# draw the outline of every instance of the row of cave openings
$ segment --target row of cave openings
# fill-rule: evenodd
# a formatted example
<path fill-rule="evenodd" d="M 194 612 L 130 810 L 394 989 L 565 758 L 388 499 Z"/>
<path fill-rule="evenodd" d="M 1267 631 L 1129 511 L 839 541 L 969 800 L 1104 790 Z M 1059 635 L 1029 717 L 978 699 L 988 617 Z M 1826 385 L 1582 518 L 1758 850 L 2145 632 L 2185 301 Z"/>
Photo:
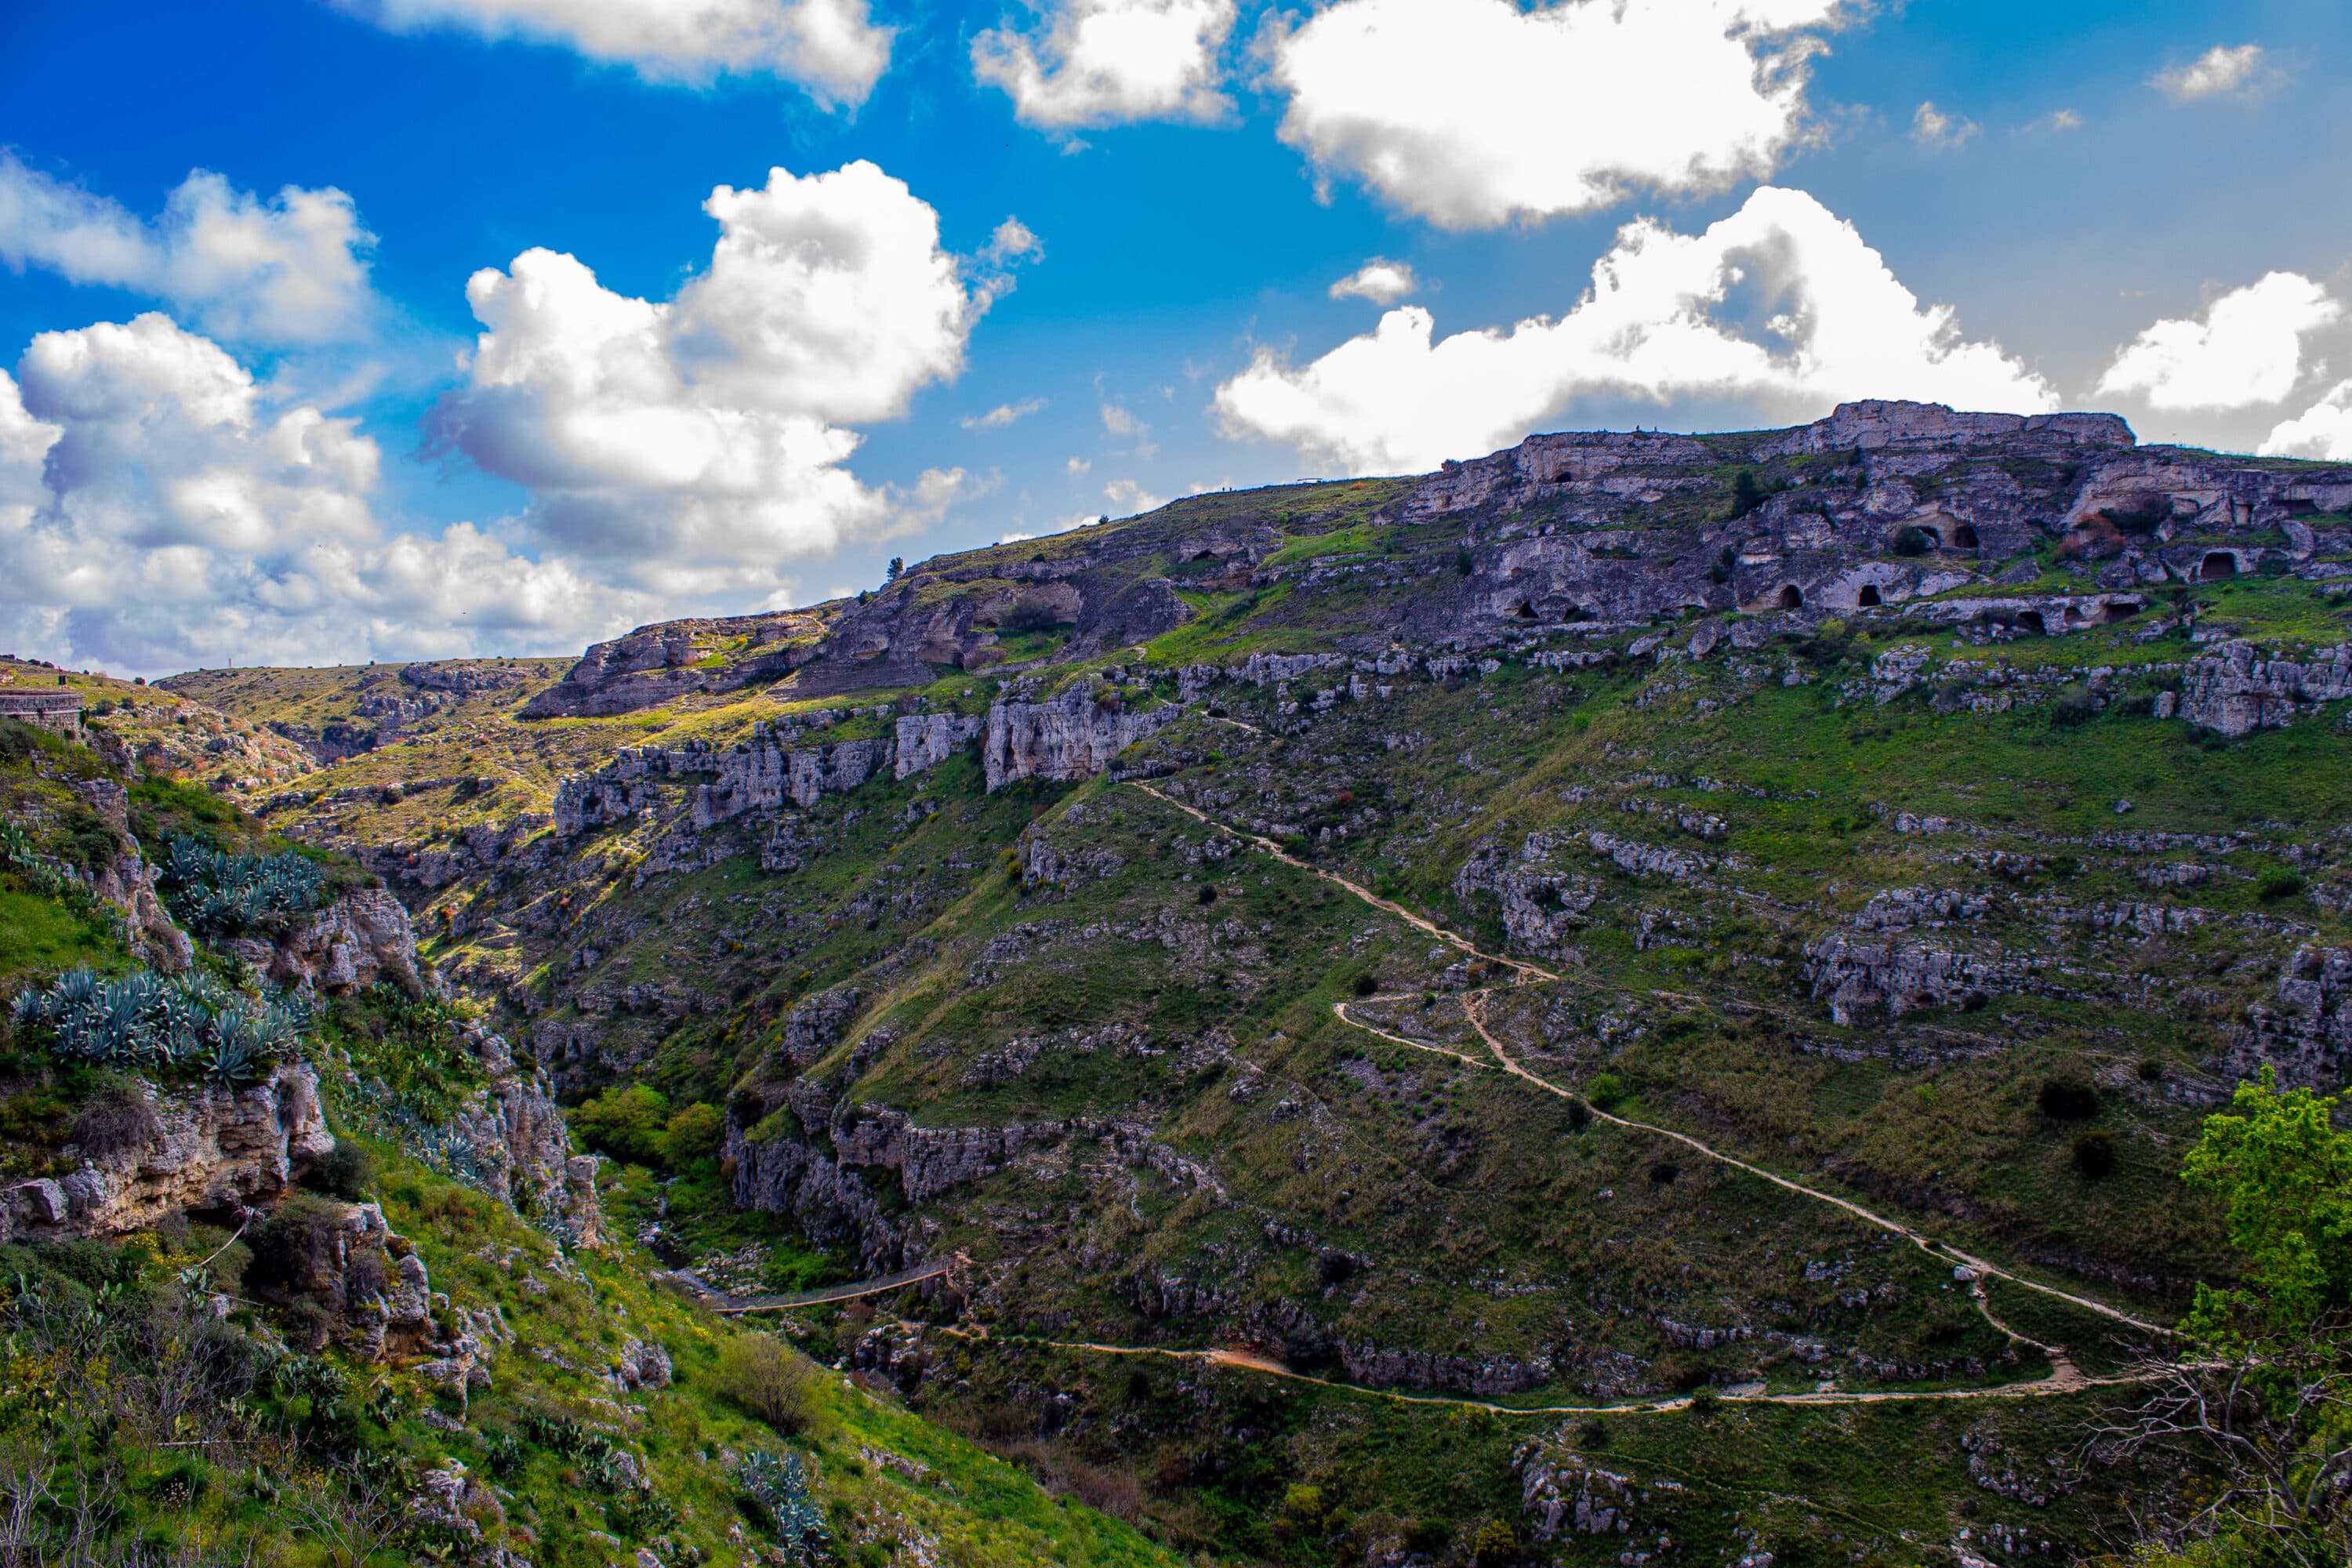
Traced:
<path fill-rule="evenodd" d="M 2195 580 L 2201 583 L 2220 582 L 2236 576 L 2240 569 L 2236 554 L 2228 551 L 2210 551 L 2200 562 Z M 1794 583 L 1782 585 L 1773 602 L 1775 608 L 1784 611 L 1801 609 L 1808 603 L 1803 589 Z M 2021 611 L 2013 624 L 2018 628 L 2045 634 L 2047 626 L 2040 611 Z M 1865 583 L 1857 592 L 1856 605 L 1864 608 L 1880 606 L 1884 601 L 1878 585 Z M 2124 619 L 2137 613 L 2141 605 L 2111 601 L 2101 618 L 2109 621 Z M 1978 544 L 1973 528 L 1962 523 L 1955 531 L 1954 548 L 1973 548 Z M 1515 617 L 1525 622 L 1539 618 L 1531 600 L 1521 600 Z M 2093 624 L 2093 618 L 2069 609 L 2066 616 L 2070 625 Z M 1919 531 L 1936 540 L 1936 531 L 1923 528 Z"/>

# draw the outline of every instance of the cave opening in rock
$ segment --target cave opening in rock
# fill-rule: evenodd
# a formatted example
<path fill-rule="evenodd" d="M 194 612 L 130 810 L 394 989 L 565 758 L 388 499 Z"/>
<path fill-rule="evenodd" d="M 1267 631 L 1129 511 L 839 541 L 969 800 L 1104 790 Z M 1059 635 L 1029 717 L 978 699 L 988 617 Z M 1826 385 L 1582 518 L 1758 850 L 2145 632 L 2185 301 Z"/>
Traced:
<path fill-rule="evenodd" d="M 2035 635 L 2047 635 L 2047 627 L 2042 613 L 2033 610 L 2026 610 L 2018 616 L 2015 622 L 2015 628 L 2021 632 L 2030 632 Z"/>
<path fill-rule="evenodd" d="M 1960 523 L 1954 529 L 1951 542 L 1953 549 L 1972 549 L 1979 548 L 1979 539 L 1971 524 Z"/>
<path fill-rule="evenodd" d="M 1879 606 L 1883 602 L 1880 591 L 1876 585 L 1866 584 L 1862 586 L 1857 596 L 1857 605 L 1862 607 L 1871 607 Z"/>
<path fill-rule="evenodd" d="M 2202 582 L 2215 582 L 2233 577 L 2237 572 L 2237 563 L 2233 553 L 2215 550 L 2205 554 L 2200 568 L 2199 580 Z"/>
<path fill-rule="evenodd" d="M 1538 617 L 1530 601 L 1522 600 L 1516 610 L 1516 618 L 1524 621 L 1534 621 Z"/>
<path fill-rule="evenodd" d="M 1777 605 L 1780 609 L 1790 610 L 1801 607 L 1805 599 L 1801 589 L 1793 584 L 1784 585 L 1778 596 Z"/>

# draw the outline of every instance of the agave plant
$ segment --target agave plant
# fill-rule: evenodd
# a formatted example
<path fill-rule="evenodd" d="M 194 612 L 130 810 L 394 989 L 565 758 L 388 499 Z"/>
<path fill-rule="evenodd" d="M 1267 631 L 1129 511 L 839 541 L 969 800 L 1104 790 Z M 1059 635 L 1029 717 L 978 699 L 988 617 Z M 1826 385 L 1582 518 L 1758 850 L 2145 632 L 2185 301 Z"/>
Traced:
<path fill-rule="evenodd" d="M 233 1088 L 251 1080 L 257 1075 L 257 1063 L 247 1043 L 238 1038 L 224 1037 L 215 1039 L 204 1054 L 201 1064 L 206 1077 L 226 1087 Z"/>
<path fill-rule="evenodd" d="M 823 1511 L 812 1495 L 798 1455 L 754 1450 L 745 1456 L 739 1469 L 742 1484 L 774 1521 L 781 1545 L 797 1560 L 809 1563 L 825 1556 L 831 1535 Z"/>
<path fill-rule="evenodd" d="M 186 837 L 167 839 L 160 868 L 165 900 L 183 922 L 208 936 L 235 935 L 250 930 L 280 928 L 292 917 L 316 906 L 324 884 L 318 866 L 296 853 L 270 856 L 225 853 Z"/>

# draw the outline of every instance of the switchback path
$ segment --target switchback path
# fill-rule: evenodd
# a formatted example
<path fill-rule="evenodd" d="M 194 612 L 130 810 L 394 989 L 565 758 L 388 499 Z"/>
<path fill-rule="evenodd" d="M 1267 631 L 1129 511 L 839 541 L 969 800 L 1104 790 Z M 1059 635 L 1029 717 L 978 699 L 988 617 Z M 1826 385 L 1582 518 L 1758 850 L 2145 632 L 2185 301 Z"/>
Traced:
<path fill-rule="evenodd" d="M 1843 1197 L 1810 1186 L 1722 1152 L 1688 1133 L 1614 1115 L 1587 1102 L 1593 1114 L 1615 1125 L 1670 1140 L 1706 1158 L 1751 1174 L 1787 1191 L 1833 1206 L 1865 1224 L 1909 1240 L 1929 1255 L 1968 1268 L 1981 1305 L 1981 1279 L 1992 1276 L 2147 1333 L 2169 1337 L 2174 1331 L 2106 1304 L 2025 1278 Z M 1468 939 L 1338 874 L 1306 863 L 1264 837 L 1233 828 L 1139 781 L 1129 781 L 1136 788 L 1209 826 L 1243 838 L 1286 865 L 1340 888 L 1360 900 L 1486 963 L 1511 971 L 1511 984 L 1560 980 L 1560 976 L 1536 964 L 1481 951 Z M 1580 1098 L 1573 1092 L 1522 1067 L 1486 1028 L 1482 1009 L 1492 987 L 1462 994 L 1465 1013 L 1502 1070 L 1541 1091 L 1568 1101 Z M 1375 1029 L 1349 1016 L 1344 1002 L 1332 1008 L 1341 1022 L 1404 1046 L 1480 1065 L 1463 1053 Z M 2062 1364 L 2054 1378 L 2074 1370 Z"/>

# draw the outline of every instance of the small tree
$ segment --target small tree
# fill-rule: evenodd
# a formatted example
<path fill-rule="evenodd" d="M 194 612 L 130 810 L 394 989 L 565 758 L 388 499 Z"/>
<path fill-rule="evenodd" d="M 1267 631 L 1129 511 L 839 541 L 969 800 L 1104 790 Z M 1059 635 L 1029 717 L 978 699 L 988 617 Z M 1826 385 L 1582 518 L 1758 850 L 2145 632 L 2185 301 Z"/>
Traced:
<path fill-rule="evenodd" d="M 2259 1082 L 2240 1083 L 2231 1111 L 2211 1115 L 2183 1164 L 2183 1180 L 2225 1202 L 2229 1238 L 2245 1264 L 2236 1289 L 2200 1283 L 2176 1357 L 2140 1369 L 2149 1394 L 2137 1409 L 2113 1415 L 2100 1435 L 2121 1438 L 2126 1448 L 2188 1441 L 2207 1450 L 2222 1481 L 2206 1506 L 2186 1519 L 2156 1522 L 2159 1540 L 2143 1551 L 2154 1563 L 2193 1546 L 2197 1561 L 2343 1563 L 2352 1544 L 2352 1137 L 2333 1123 L 2338 1098 L 2298 1089 L 2281 1093 L 2267 1065 Z"/>
<path fill-rule="evenodd" d="M 888 563 L 886 571 L 887 580 L 895 582 L 901 576 L 905 569 L 902 558 L 894 556 Z"/>

